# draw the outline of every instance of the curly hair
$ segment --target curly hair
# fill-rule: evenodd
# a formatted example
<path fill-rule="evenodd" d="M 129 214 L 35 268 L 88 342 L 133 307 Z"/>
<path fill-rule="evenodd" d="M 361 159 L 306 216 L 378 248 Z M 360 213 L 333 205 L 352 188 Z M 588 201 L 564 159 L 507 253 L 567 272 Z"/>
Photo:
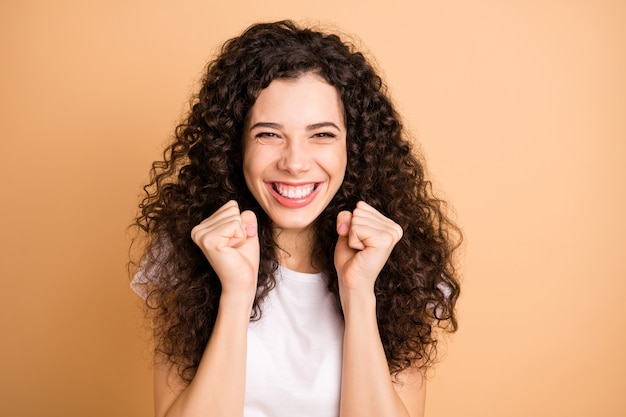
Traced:
<path fill-rule="evenodd" d="M 179 376 L 188 383 L 192 380 L 215 323 L 221 290 L 220 281 L 203 254 L 190 238 L 190 230 L 228 201 L 237 200 L 242 210 L 253 210 L 258 217 L 261 252 L 257 292 L 251 319 L 260 319 L 261 301 L 275 285 L 274 276 L 278 263 L 271 222 L 246 187 L 242 166 L 242 137 L 246 118 L 259 93 L 275 79 L 294 79 L 306 73 L 316 73 L 337 89 L 343 104 L 347 134 L 347 167 L 343 183 L 334 198 L 315 222 L 312 257 L 315 267 L 327 275 L 329 290 L 338 297 L 337 275 L 334 265 L 337 214 L 342 210 L 353 210 L 358 201 L 363 200 L 400 225 L 404 232 L 375 283 L 378 326 L 391 374 L 395 374 L 411 366 L 429 367 L 435 359 L 438 338 L 436 328 L 452 332 L 458 328 L 454 307 L 460 292 L 452 254 L 461 241 L 461 232 L 447 216 L 445 202 L 433 196 L 431 182 L 426 178 L 423 160 L 414 149 L 387 94 L 385 85 L 362 53 L 336 35 L 300 27 L 290 21 L 255 24 L 240 35 L 226 42 L 217 57 L 207 65 L 199 93 L 193 98 L 190 110 L 184 121 L 177 126 L 172 143 L 164 150 L 163 159 L 153 163 L 148 184 L 135 223 L 147 243 L 141 261 L 133 263 L 151 284 L 146 301 L 151 313 L 157 351 L 178 367 Z"/>

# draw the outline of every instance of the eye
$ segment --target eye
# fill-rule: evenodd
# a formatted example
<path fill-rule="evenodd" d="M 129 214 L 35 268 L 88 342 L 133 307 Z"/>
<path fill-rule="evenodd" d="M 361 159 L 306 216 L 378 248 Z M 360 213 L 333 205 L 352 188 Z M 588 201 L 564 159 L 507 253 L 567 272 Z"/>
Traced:
<path fill-rule="evenodd" d="M 334 141 L 334 140 L 337 136 L 337 135 L 331 132 L 318 132 L 320 133 L 315 133 L 312 137 L 312 139 L 314 139 L 319 142 L 325 143 Z"/>
<path fill-rule="evenodd" d="M 277 134 L 270 132 L 260 132 L 255 135 L 255 138 L 267 137 L 270 138 L 276 137 L 277 139 L 278 135 Z"/>
<path fill-rule="evenodd" d="M 271 132 L 260 132 L 256 134 L 255 133 L 254 138 L 255 140 L 260 143 L 269 143 L 282 139 L 278 134 Z"/>

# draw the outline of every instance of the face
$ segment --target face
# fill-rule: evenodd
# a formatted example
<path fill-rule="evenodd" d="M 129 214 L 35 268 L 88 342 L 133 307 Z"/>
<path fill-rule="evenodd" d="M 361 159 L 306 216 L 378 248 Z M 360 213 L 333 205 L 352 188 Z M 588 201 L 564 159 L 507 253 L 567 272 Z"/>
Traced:
<path fill-rule="evenodd" d="M 275 226 L 283 230 L 301 231 L 309 227 L 327 206 L 342 184 L 347 164 L 346 133 L 342 103 L 336 89 L 316 74 L 305 74 L 296 79 L 279 79 L 272 81 L 266 89 L 262 90 L 248 114 L 243 140 L 243 170 L 247 185 L 256 200 L 271 219 Z"/>

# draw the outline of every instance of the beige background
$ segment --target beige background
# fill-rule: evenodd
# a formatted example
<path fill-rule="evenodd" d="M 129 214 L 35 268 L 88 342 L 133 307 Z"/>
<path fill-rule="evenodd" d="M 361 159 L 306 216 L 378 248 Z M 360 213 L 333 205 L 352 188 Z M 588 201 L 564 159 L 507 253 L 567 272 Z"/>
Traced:
<path fill-rule="evenodd" d="M 151 161 L 157 157 L 186 105 L 207 57 L 224 41 L 255 21 L 289 17 L 336 25 L 346 32 L 357 35 L 382 67 L 396 103 L 421 143 L 437 186 L 452 203 L 466 235 L 463 262 L 464 293 L 459 306 L 460 330 L 447 344 L 445 357 L 430 383 L 427 405 L 428 416 L 626 416 L 626 302 L 625 234 L 626 230 L 626 1 L 573 1 L 474 0 L 383 2 L 327 0 L 305 1 L 134 1 L 1 1 L 0 6 L 1 235 L 0 266 L 0 415 L 13 416 L 150 416 L 152 407 L 149 353 L 136 298 L 129 290 L 125 267 L 128 239 L 124 228 L 131 220 Z"/>

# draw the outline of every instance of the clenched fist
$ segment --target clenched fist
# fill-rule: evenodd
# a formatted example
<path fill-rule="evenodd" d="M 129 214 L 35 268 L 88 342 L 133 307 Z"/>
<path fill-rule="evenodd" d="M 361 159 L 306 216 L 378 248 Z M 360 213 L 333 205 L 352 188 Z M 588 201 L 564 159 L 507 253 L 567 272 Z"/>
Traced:
<path fill-rule="evenodd" d="M 202 251 L 218 276 L 222 285 L 222 294 L 240 293 L 255 294 L 258 275 L 260 250 L 257 232 L 257 217 L 252 211 L 240 211 L 237 201 L 231 200 L 225 204 L 209 217 L 193 228 L 191 234 L 192 239 Z"/>

